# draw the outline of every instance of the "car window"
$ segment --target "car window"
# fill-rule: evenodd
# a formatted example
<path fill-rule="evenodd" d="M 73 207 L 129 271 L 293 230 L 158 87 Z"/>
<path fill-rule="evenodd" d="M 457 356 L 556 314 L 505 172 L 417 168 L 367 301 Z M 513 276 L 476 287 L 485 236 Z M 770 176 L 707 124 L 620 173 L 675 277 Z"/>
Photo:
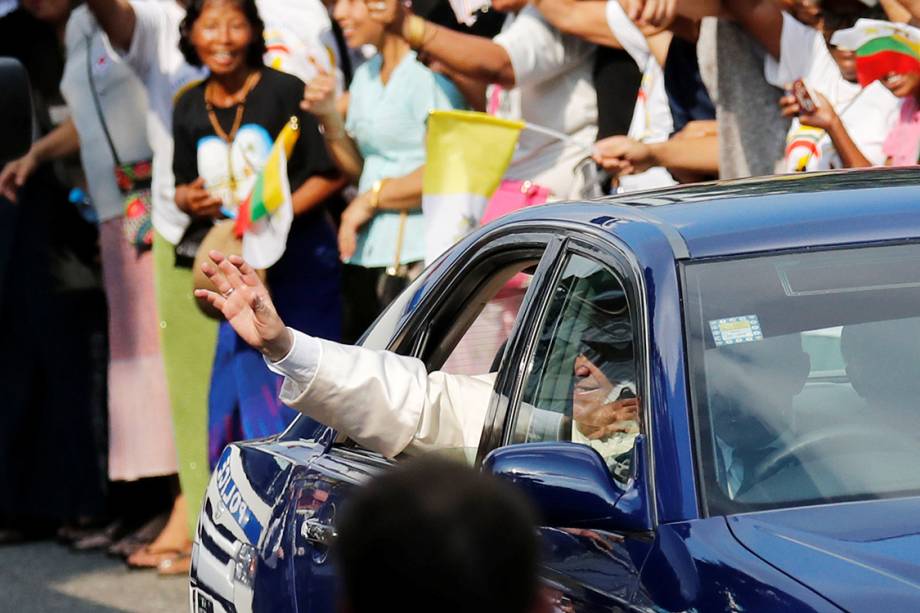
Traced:
<path fill-rule="evenodd" d="M 499 365 L 539 260 L 531 253 L 509 261 L 507 255 L 496 262 L 488 262 L 451 285 L 447 300 L 426 317 L 425 336 L 418 354 L 437 381 L 442 382 L 448 395 L 462 399 L 464 406 L 455 407 L 462 421 L 471 415 L 485 416 L 495 396 L 495 387 Z M 438 453 L 452 456 L 472 464 L 475 460 L 479 445 L 478 439 L 462 449 L 440 449 Z"/>
<path fill-rule="evenodd" d="M 568 257 L 559 280 L 555 285 L 546 316 L 541 326 L 524 385 L 521 401 L 513 426 L 513 442 L 564 440 L 584 444 L 596 449 L 619 478 L 628 474 L 629 459 L 639 427 L 637 389 L 637 374 L 630 307 L 622 284 L 610 269 L 588 258 L 575 254 Z"/>
<path fill-rule="evenodd" d="M 710 513 L 726 513 L 917 494 L 920 490 L 920 436 L 920 271 L 916 264 L 920 250 L 917 244 L 741 258 L 687 264 L 685 270 L 688 361 L 705 502 Z"/>
<path fill-rule="evenodd" d="M 382 313 L 361 339 L 358 344 L 371 349 L 386 349 L 393 339 L 407 311 L 416 299 L 421 289 L 428 281 L 430 271 L 425 271 L 411 283 Z M 279 440 L 314 440 L 323 434 L 327 427 L 303 415 L 298 415 L 281 435 Z"/>
<path fill-rule="evenodd" d="M 448 373 L 472 375 L 496 372 L 503 351 L 518 315 L 524 297 L 532 279 L 532 271 L 515 273 L 494 295 L 482 297 L 487 300 L 481 310 L 454 348 L 440 370 Z"/>

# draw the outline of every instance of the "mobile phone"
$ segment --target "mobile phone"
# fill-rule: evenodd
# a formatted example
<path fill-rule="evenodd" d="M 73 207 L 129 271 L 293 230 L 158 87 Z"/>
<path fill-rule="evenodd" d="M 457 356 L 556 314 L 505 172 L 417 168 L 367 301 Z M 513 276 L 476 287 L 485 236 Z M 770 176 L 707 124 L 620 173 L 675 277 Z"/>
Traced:
<path fill-rule="evenodd" d="M 809 114 L 814 113 L 817 109 L 816 105 L 813 99 L 810 95 L 802 79 L 799 79 L 792 83 L 792 93 L 796 100 L 800 108 L 800 113 Z"/>
<path fill-rule="evenodd" d="M 619 392 L 616 396 L 616 400 L 624 400 L 634 398 L 636 398 L 636 394 L 632 383 L 627 382 L 619 385 Z M 614 391 L 616 392 L 616 387 Z"/>

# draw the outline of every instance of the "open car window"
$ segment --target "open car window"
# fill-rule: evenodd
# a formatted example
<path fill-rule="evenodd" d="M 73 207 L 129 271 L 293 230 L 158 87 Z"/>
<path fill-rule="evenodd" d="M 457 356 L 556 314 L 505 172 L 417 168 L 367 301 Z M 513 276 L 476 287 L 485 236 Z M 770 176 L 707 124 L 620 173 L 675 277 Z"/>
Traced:
<path fill-rule="evenodd" d="M 709 513 L 726 513 L 850 500 L 863 500 L 920 493 L 920 369 L 920 246 L 901 245 L 693 263 L 685 267 L 685 298 L 691 387 L 703 489 Z"/>
<path fill-rule="evenodd" d="M 381 315 L 361 341 L 365 347 L 390 350 L 422 360 L 429 373 L 429 384 L 439 392 L 438 401 L 458 415 L 458 423 L 452 425 L 463 430 L 464 448 L 437 450 L 441 453 L 474 463 L 478 449 L 478 441 L 471 440 L 470 429 L 484 427 L 482 421 L 495 398 L 496 374 L 533 278 L 547 248 L 549 234 L 520 234 L 488 242 L 481 251 L 454 265 L 454 269 L 438 276 L 426 271 Z M 354 446 L 353 442 L 340 435 L 336 444 Z M 421 421 L 426 436 L 436 436 L 431 428 Z M 441 412 L 439 418 L 450 413 Z"/>
<path fill-rule="evenodd" d="M 507 347 L 507 343 L 519 317 L 524 298 L 530 286 L 539 260 L 531 257 L 518 260 L 495 269 L 480 280 L 472 294 L 461 294 L 462 299 L 450 304 L 431 316 L 422 352 L 422 358 L 430 372 L 437 371 L 449 377 L 455 385 L 463 388 L 465 401 L 479 403 L 476 407 L 455 407 L 462 411 L 485 415 L 489 404 L 496 400 L 497 374 Z M 479 445 L 477 441 L 462 449 L 443 449 L 439 453 L 454 456 L 472 465 L 475 461 Z"/>
<path fill-rule="evenodd" d="M 359 341 L 359 345 L 373 349 L 387 349 L 407 315 L 409 309 L 420 297 L 422 289 L 429 280 L 430 271 L 425 271 L 410 283 L 404 291 L 386 308 Z M 311 419 L 298 415 L 281 435 L 279 439 L 288 441 L 305 440 L 315 440 L 326 431 L 327 427 Z"/>

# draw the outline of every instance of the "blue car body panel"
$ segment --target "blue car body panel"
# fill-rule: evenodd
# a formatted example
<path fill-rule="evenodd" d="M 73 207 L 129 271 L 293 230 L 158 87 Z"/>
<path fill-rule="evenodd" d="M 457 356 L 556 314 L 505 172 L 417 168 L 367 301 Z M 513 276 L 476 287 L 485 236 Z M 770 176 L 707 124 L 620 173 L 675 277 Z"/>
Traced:
<path fill-rule="evenodd" d="M 872 170 L 722 182 L 619 196 L 602 201 L 534 207 L 503 218 L 489 227 L 558 227 L 599 237 L 632 260 L 641 274 L 646 305 L 651 421 L 649 433 L 657 528 L 648 534 L 617 534 L 600 529 L 576 534 L 553 526 L 542 527 L 547 584 L 565 594 L 577 611 L 792 610 L 917 610 L 920 603 L 920 499 L 881 500 L 807 507 L 724 517 L 704 517 L 701 512 L 687 379 L 681 294 L 681 263 L 692 259 L 920 239 L 920 170 Z M 201 517 L 192 572 L 192 610 L 333 611 L 335 576 L 327 546 L 303 536 L 312 530 L 333 530 L 336 513 L 347 500 L 349 491 L 389 464 L 377 455 L 332 446 L 332 432 L 313 443 L 276 439 L 232 444 L 226 454 L 232 483 L 216 470 Z M 405 308 L 403 322 L 439 289 L 439 276 L 457 264 L 488 229 L 468 237 L 432 267 Z M 243 514 L 225 509 L 236 490 L 240 492 L 258 529 L 241 526 Z M 249 576 L 236 570 L 253 559 Z M 394 563 L 381 551 L 381 563 Z"/>
<path fill-rule="evenodd" d="M 658 611 L 835 611 L 839 609 L 815 591 L 781 571 L 767 564 L 733 538 L 724 517 L 713 517 L 706 519 L 659 526 L 654 543 L 649 548 L 639 584 L 632 603 L 635 610 Z"/>
<path fill-rule="evenodd" d="M 882 602 L 887 610 L 916 610 L 920 599 L 920 499 L 909 498 L 846 503 L 739 515 L 728 518 L 728 523 L 735 537 L 773 566 L 792 576 L 803 578 L 816 590 L 827 595 L 841 608 L 851 611 L 878 610 Z"/>

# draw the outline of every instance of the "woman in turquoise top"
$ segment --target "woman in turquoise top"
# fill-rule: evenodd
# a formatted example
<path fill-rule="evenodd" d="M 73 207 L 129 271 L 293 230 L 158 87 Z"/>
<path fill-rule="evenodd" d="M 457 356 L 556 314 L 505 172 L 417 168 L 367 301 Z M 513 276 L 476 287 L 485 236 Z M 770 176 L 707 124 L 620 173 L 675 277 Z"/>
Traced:
<path fill-rule="evenodd" d="M 365 0 L 336 0 L 333 16 L 341 27 L 347 44 L 354 49 L 370 43 L 379 52 L 356 70 L 347 99 L 335 100 L 336 83 L 332 75 L 322 74 L 309 83 L 304 105 L 320 120 L 329 150 L 341 170 L 358 182 L 358 195 L 343 212 L 339 233 L 339 249 L 346 264 L 343 274 L 344 311 L 343 316 L 343 340 L 354 343 L 385 306 L 384 280 L 387 268 L 397 261 L 417 272 L 424 257 L 424 224 L 421 211 L 422 170 L 425 159 L 425 133 L 427 116 L 432 109 L 463 108 L 463 98 L 452 82 L 421 64 L 403 39 L 386 32 L 381 24 L 369 18 Z M 347 120 L 339 109 L 347 105 Z"/>

